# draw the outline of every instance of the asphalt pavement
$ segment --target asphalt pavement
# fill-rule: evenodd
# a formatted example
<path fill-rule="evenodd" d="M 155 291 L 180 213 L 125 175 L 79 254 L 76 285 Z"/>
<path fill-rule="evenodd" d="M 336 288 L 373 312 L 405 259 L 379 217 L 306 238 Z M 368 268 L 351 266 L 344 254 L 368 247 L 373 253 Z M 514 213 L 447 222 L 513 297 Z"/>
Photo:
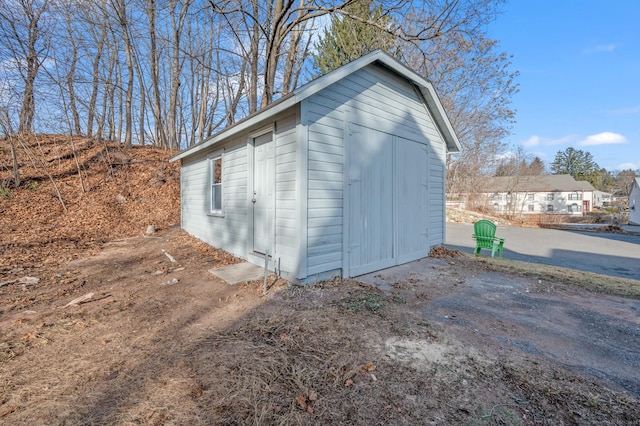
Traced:
<path fill-rule="evenodd" d="M 558 266 L 607 275 L 640 280 L 640 235 L 533 228 L 525 228 L 499 225 L 495 236 L 505 238 L 503 257 L 507 259 Z M 472 253 L 475 247 L 475 241 L 472 237 L 473 231 L 473 224 L 446 222 L 446 247 Z M 490 252 L 483 249 L 482 254 L 490 256 Z"/>

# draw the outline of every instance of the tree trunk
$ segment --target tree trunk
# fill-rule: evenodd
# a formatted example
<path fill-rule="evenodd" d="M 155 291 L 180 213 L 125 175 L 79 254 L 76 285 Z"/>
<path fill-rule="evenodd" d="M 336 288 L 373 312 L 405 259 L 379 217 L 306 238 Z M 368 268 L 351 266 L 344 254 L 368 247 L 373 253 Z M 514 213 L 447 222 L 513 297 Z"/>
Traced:
<path fill-rule="evenodd" d="M 164 128 L 162 124 L 162 100 L 160 92 L 159 67 L 159 58 L 157 50 L 156 5 L 156 0 L 148 0 L 146 11 L 149 21 L 150 51 L 151 85 L 153 93 L 153 100 L 154 134 L 153 138 L 156 146 L 167 147 L 167 140 Z"/>
<path fill-rule="evenodd" d="M 67 31 L 71 47 L 71 51 L 70 66 L 66 78 L 67 87 L 69 99 L 69 107 L 73 123 L 74 134 L 78 135 L 82 133 L 80 122 L 74 85 L 76 68 L 78 60 L 78 49 L 71 25 L 71 21 L 67 20 Z M 66 18 L 70 20 L 70 17 Z"/>
<path fill-rule="evenodd" d="M 117 7 L 117 13 L 122 31 L 122 35 L 124 40 L 126 67 L 127 65 L 127 85 L 126 89 L 124 113 L 125 117 L 125 141 L 124 139 L 125 148 L 131 148 L 132 144 L 133 123 L 132 108 L 132 104 L 134 84 L 134 76 L 133 49 L 130 37 L 128 20 L 126 6 L 124 0 L 118 0 Z"/>
<path fill-rule="evenodd" d="M 43 58 L 38 57 L 41 52 L 38 50 L 37 45 L 41 40 L 41 36 L 39 22 L 42 15 L 48 8 L 48 3 L 44 2 L 38 10 L 34 0 L 19 2 L 25 15 L 27 28 L 26 55 L 24 58 L 26 69 L 24 76 L 24 90 L 21 109 L 19 116 L 19 123 L 18 132 L 25 133 L 30 133 L 33 131 L 35 112 L 35 101 L 34 97 L 35 85 L 35 81 Z"/>
<path fill-rule="evenodd" d="M 107 36 L 107 28 L 105 24 L 101 28 L 100 36 L 99 40 L 96 40 L 96 51 L 95 56 L 92 62 L 92 75 L 91 94 L 88 107 L 87 120 L 87 136 L 94 136 L 93 130 L 93 126 L 96 116 L 96 107 L 99 90 L 100 74 L 100 67 L 104 46 Z M 102 137 L 102 127 L 99 123 L 97 135 Z M 104 117 L 106 110 L 103 108 L 102 112 Z"/>
<path fill-rule="evenodd" d="M 167 121 L 169 136 L 169 149 L 179 149 L 180 144 L 178 126 L 178 100 L 181 82 L 180 80 L 182 67 L 182 60 L 180 51 L 182 31 L 184 23 L 190 3 L 189 1 L 185 1 L 181 6 L 180 13 L 176 20 L 176 8 L 179 2 L 175 2 L 170 9 L 172 37 L 171 40 L 171 80 L 169 100 L 169 111 Z"/>

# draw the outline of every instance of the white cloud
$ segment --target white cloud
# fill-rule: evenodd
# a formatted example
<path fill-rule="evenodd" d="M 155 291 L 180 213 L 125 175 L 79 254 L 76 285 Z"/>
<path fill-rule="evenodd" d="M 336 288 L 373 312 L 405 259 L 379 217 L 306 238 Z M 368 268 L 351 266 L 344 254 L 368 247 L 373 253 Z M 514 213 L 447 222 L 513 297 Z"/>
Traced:
<path fill-rule="evenodd" d="M 627 170 L 631 169 L 632 170 L 640 170 L 640 163 L 634 163 L 628 162 L 626 163 L 622 163 L 617 166 L 616 166 L 614 170 Z"/>
<path fill-rule="evenodd" d="M 496 160 L 507 160 L 516 158 L 516 153 L 512 151 L 507 151 L 506 153 L 500 154 L 495 157 Z"/>
<path fill-rule="evenodd" d="M 579 142 L 578 145 L 583 146 L 608 145 L 609 144 L 622 144 L 627 143 L 627 139 L 623 135 L 611 132 L 603 132 L 598 134 L 588 136 L 587 138 Z"/>
<path fill-rule="evenodd" d="M 537 146 L 550 146 L 565 145 L 575 143 L 578 139 L 578 135 L 572 134 L 559 138 L 546 138 L 535 135 L 526 140 L 521 142 L 521 145 L 526 148 L 529 148 Z"/>
<path fill-rule="evenodd" d="M 613 115 L 622 115 L 635 114 L 639 114 L 640 112 L 640 105 L 638 106 L 625 108 L 621 108 L 613 110 L 608 111 L 608 114 Z"/>
<path fill-rule="evenodd" d="M 584 53 L 588 54 L 606 52 L 611 52 L 617 49 L 617 45 L 610 43 L 612 44 L 598 45 L 584 49 Z"/>

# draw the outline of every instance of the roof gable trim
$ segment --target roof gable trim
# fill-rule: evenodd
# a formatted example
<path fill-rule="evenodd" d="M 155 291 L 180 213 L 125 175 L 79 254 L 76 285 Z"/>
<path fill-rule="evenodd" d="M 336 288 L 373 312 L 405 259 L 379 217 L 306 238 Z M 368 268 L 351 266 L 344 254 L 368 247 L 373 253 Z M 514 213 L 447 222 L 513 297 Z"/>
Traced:
<path fill-rule="evenodd" d="M 255 113 L 241 120 L 234 125 L 225 129 L 201 143 L 190 148 L 171 158 L 170 163 L 195 154 L 228 138 L 272 118 L 276 115 L 286 110 L 362 68 L 374 63 L 378 63 L 386 67 L 417 86 L 422 94 L 427 107 L 434 117 L 435 123 L 444 138 L 449 153 L 459 152 L 461 148 L 460 143 L 441 103 L 431 83 L 382 50 L 377 50 L 305 84 L 288 95 Z"/>

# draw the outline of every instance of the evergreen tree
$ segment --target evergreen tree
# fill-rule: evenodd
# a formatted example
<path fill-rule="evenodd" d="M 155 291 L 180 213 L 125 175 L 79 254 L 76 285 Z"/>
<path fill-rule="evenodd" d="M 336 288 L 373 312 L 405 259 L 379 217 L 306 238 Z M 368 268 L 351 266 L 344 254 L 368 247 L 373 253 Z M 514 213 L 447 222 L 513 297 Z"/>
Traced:
<path fill-rule="evenodd" d="M 554 160 L 550 167 L 553 174 L 569 174 L 575 179 L 588 181 L 596 187 L 597 181 L 597 174 L 599 167 L 594 161 L 591 153 L 570 147 L 563 151 L 558 151 Z"/>
<path fill-rule="evenodd" d="M 393 34 L 395 26 L 391 18 L 382 14 L 382 7 L 375 4 L 374 0 L 359 0 L 348 6 L 339 14 L 331 15 L 331 25 L 325 29 L 320 39 L 314 46 L 317 53 L 312 54 L 315 77 L 325 74 L 362 56 L 378 49 L 394 54 L 395 37 Z"/>
<path fill-rule="evenodd" d="M 528 166 L 525 174 L 530 175 L 541 175 L 545 174 L 545 165 L 543 161 L 538 157 L 536 156 L 531 162 Z"/>

